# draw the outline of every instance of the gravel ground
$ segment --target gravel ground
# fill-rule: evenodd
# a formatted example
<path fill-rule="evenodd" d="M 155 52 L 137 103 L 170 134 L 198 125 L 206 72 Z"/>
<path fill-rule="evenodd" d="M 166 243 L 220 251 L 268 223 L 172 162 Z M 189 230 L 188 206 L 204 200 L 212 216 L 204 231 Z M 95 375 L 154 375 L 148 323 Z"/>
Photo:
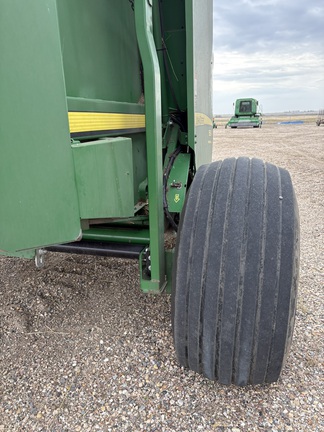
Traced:
<path fill-rule="evenodd" d="M 301 262 L 298 306 L 294 338 L 290 354 L 280 380 L 275 384 L 245 388 L 227 387 L 214 383 L 190 371 L 184 370 L 177 365 L 172 344 L 170 317 L 170 296 L 146 296 L 139 291 L 138 269 L 137 262 L 47 253 L 45 269 L 35 271 L 32 261 L 0 258 L 0 431 L 220 431 L 324 431 L 323 404 L 323 245 L 323 145 L 324 127 L 305 125 L 267 126 L 259 130 L 234 130 L 219 128 L 215 131 L 214 159 L 241 155 L 256 156 L 290 169 L 300 207 L 301 227 Z"/>

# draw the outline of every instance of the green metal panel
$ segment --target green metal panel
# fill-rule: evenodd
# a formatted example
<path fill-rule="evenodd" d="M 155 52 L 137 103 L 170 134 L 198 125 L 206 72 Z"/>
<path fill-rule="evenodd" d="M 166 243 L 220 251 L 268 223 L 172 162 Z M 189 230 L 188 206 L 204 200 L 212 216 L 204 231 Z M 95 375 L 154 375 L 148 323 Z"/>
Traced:
<path fill-rule="evenodd" d="M 73 161 L 70 141 L 60 43 L 55 0 L 0 0 L 0 50 L 1 54 L 0 77 L 0 120 L 0 249 L 12 252 L 23 249 L 30 249 L 55 243 L 61 243 L 76 240 L 80 234 L 80 226 L 77 194 L 74 177 Z"/>
<path fill-rule="evenodd" d="M 160 66 L 162 82 L 162 97 L 164 122 L 171 112 L 178 111 L 185 112 L 187 108 L 186 69 L 186 32 L 185 9 L 185 2 L 182 0 L 163 0 L 163 2 L 154 0 L 154 35 Z"/>
<path fill-rule="evenodd" d="M 133 151 L 134 196 L 136 202 L 140 200 L 139 191 L 140 185 L 147 177 L 147 167 L 146 148 L 145 133 L 132 128 L 118 133 L 114 132 L 101 132 L 97 135 L 92 133 L 92 138 L 89 136 L 81 136 L 77 134 L 74 135 L 76 139 L 80 140 L 89 139 L 100 136 L 118 136 L 122 135 L 131 138 Z M 79 112 L 118 113 L 145 115 L 145 110 L 144 105 L 111 101 L 98 100 L 94 99 L 72 98 L 68 97 L 67 99 L 69 111 Z"/>
<path fill-rule="evenodd" d="M 28 249 L 30 250 L 25 250 L 18 252 L 11 252 L 5 253 L 0 251 L 0 256 L 6 256 L 22 258 L 33 259 L 35 258 L 35 249 Z"/>
<path fill-rule="evenodd" d="M 212 42 L 213 20 L 213 0 L 186 0 L 186 5 L 187 67 L 187 86 L 188 108 L 188 144 L 195 150 L 196 164 L 196 168 L 205 163 L 210 163 L 212 156 Z"/>
<path fill-rule="evenodd" d="M 188 177 L 190 162 L 191 155 L 186 153 L 184 154 L 179 154 L 176 159 L 172 167 L 169 177 L 167 194 L 168 208 L 170 212 L 179 213 L 181 212 L 183 207 L 186 195 Z"/>
<path fill-rule="evenodd" d="M 115 227 L 93 228 L 83 231 L 83 236 L 81 237 L 85 240 L 103 241 L 112 242 L 138 244 L 148 245 L 150 240 L 149 235 L 149 230 L 145 228 L 124 228 L 117 226 Z"/>
<path fill-rule="evenodd" d="M 132 143 L 130 138 L 117 137 L 119 138 L 109 138 L 72 145 L 74 159 L 76 180 L 78 193 L 81 219 L 87 219 L 121 217 L 133 216 L 134 212 L 133 175 Z"/>
<path fill-rule="evenodd" d="M 65 78 L 68 96 L 113 101 L 137 103 L 141 99 L 142 89 L 140 70 L 140 61 L 136 39 L 134 15 L 131 1 L 125 0 L 57 0 Z"/>
<path fill-rule="evenodd" d="M 143 104 L 138 104 L 121 102 L 101 100 L 97 99 L 92 99 L 78 98 L 68 97 L 67 99 L 68 107 L 69 111 L 88 112 L 106 112 L 119 113 L 140 114 L 145 114 L 145 109 Z"/>

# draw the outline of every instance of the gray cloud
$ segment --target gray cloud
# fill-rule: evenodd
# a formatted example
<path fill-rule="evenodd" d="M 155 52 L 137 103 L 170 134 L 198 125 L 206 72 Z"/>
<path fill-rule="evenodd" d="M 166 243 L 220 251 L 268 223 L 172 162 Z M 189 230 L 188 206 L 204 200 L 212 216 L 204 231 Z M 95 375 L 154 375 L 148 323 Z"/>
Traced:
<path fill-rule="evenodd" d="M 311 2 L 298 2 L 290 0 L 280 1 L 249 1 L 239 0 L 227 1 L 214 1 L 214 46 L 233 50 L 254 51 L 261 51 L 268 49 L 272 51 L 288 44 L 293 48 L 300 46 L 307 47 L 318 50 L 323 50 L 324 28 L 323 24 L 324 14 L 324 5 L 322 0 L 315 0 Z"/>
<path fill-rule="evenodd" d="M 291 0 L 214 0 L 214 54 L 215 58 L 214 77 L 214 103 L 217 112 L 228 112 L 225 106 L 231 106 L 232 100 L 241 95 L 264 98 L 268 104 L 267 111 L 302 109 L 318 109 L 324 106 L 324 84 L 323 80 L 324 70 L 324 4 L 322 0 L 314 0 L 310 2 Z M 280 95 L 286 99 L 280 101 Z"/>

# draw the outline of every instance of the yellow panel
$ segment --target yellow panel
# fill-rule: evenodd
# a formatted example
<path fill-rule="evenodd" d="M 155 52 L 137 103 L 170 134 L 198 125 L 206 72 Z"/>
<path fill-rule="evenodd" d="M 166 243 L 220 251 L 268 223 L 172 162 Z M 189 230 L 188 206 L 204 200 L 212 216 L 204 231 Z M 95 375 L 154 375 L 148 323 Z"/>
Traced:
<path fill-rule="evenodd" d="M 70 134 L 94 131 L 119 130 L 136 129 L 145 128 L 145 115 L 141 114 L 108 113 L 87 112 L 69 112 Z"/>

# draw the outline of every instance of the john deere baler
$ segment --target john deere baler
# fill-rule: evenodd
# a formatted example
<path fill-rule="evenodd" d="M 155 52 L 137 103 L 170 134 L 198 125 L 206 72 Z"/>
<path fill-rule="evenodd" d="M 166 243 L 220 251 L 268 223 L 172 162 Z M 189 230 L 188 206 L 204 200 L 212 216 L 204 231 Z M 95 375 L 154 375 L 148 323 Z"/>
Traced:
<path fill-rule="evenodd" d="M 284 170 L 256 159 L 240 158 L 211 163 L 212 147 L 212 0 L 0 0 L 0 253 L 5 256 L 34 258 L 38 267 L 43 266 L 47 253 L 62 252 L 133 258 L 138 259 L 141 288 L 144 292 L 172 292 L 172 318 L 175 349 L 180 364 L 221 382 L 241 385 L 274 381 L 278 378 L 291 340 L 295 307 L 298 261 L 298 225 L 297 208 L 289 174 Z"/>

